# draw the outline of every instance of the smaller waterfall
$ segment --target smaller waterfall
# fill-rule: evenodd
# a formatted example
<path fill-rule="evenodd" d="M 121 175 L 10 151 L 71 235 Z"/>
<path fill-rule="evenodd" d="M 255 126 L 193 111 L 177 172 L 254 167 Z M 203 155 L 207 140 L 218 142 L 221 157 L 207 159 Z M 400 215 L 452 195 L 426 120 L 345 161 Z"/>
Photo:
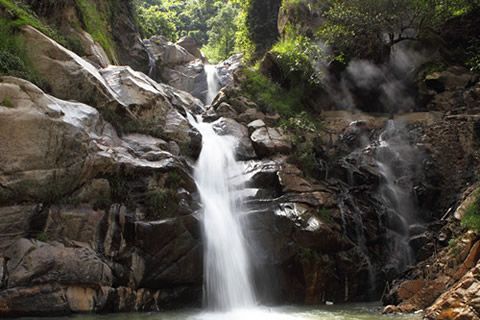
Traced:
<path fill-rule="evenodd" d="M 156 67 L 156 59 L 154 55 L 150 51 L 147 47 L 146 50 L 146 51 L 148 55 L 149 63 L 149 70 L 148 75 L 150 78 L 154 78 L 155 77 Z"/>
<path fill-rule="evenodd" d="M 206 98 L 206 102 L 205 100 L 206 105 L 210 105 L 213 101 L 218 93 L 220 89 L 219 79 L 218 76 L 218 72 L 216 66 L 208 64 L 205 64 L 204 69 L 206 75 L 207 85 L 208 90 L 207 91 Z"/>
<path fill-rule="evenodd" d="M 379 138 L 379 145 L 376 156 L 376 162 L 384 181 L 380 187 L 380 196 L 386 206 L 388 220 L 387 223 L 390 231 L 391 245 L 390 249 L 391 255 L 391 263 L 396 266 L 398 270 L 403 271 L 415 261 L 414 255 L 409 243 L 410 237 L 410 226 L 417 222 L 416 214 L 417 210 L 411 191 L 411 182 L 407 180 L 415 173 L 409 172 L 414 165 L 415 159 L 415 151 L 407 142 L 402 140 L 401 135 L 401 131 L 393 120 L 389 120 L 384 131 Z"/>

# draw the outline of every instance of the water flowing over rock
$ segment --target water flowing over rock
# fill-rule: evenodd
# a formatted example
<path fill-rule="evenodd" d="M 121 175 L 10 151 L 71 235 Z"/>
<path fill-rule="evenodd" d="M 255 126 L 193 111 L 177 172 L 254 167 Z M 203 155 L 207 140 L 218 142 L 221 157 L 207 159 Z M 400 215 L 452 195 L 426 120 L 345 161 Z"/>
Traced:
<path fill-rule="evenodd" d="M 241 190 L 243 186 L 242 173 L 239 165 L 235 159 L 235 138 L 228 136 L 220 136 L 216 134 L 212 125 L 207 123 L 200 123 L 196 125 L 203 137 L 203 146 L 195 171 L 195 175 L 203 206 L 203 216 L 206 245 L 205 252 L 205 285 L 207 305 L 215 309 L 226 310 L 249 307 L 256 303 L 250 276 L 250 265 L 247 250 L 247 245 L 243 229 L 242 204 Z"/>

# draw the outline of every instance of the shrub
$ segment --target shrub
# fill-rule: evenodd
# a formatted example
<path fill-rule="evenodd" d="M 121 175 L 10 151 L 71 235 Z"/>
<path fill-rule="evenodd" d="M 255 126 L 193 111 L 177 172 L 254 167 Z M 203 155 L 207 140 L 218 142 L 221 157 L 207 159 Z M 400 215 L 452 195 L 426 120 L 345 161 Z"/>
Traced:
<path fill-rule="evenodd" d="M 295 88 L 288 90 L 286 90 L 278 85 L 262 74 L 256 69 L 256 68 L 244 69 L 245 80 L 242 83 L 242 88 L 246 94 L 248 96 L 254 101 L 258 103 L 261 108 L 265 111 L 275 111 L 284 116 L 291 116 L 302 111 L 304 107 L 302 103 L 303 91 L 299 88 Z"/>
<path fill-rule="evenodd" d="M 42 82 L 38 75 L 34 71 L 31 61 L 27 58 L 24 40 L 19 36 L 16 28 L 11 25 L 11 21 L 0 18 L 0 75 L 7 75 L 22 78 L 41 86 Z"/>
<path fill-rule="evenodd" d="M 281 123 L 282 128 L 288 131 L 292 137 L 295 148 L 294 152 L 290 156 L 289 161 L 295 164 L 309 176 L 314 176 L 318 165 L 317 155 L 315 151 L 315 139 L 321 127 L 321 123 L 306 112 L 302 112 L 289 118 Z"/>
<path fill-rule="evenodd" d="M 478 233 L 480 233 L 480 213 L 478 199 L 476 201 L 467 208 L 463 218 L 462 219 L 461 224 L 462 226 Z"/>
<path fill-rule="evenodd" d="M 466 65 L 474 72 L 480 73 L 480 39 L 474 39 L 476 40 L 472 41 L 468 49 L 467 53 L 468 59 L 467 57 Z"/>

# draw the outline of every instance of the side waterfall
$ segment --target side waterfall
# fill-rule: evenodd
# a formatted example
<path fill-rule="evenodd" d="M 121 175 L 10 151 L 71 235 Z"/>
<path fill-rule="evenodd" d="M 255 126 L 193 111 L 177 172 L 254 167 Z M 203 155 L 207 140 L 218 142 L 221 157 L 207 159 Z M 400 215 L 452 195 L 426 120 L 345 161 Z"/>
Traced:
<path fill-rule="evenodd" d="M 416 151 L 405 141 L 402 140 L 401 134 L 401 130 L 393 120 L 389 120 L 384 131 L 379 138 L 379 146 L 376 158 L 377 165 L 383 178 L 383 182 L 380 187 L 380 195 L 387 208 L 387 214 L 391 240 L 390 244 L 391 262 L 400 271 L 406 270 L 407 267 L 415 262 L 413 251 L 409 244 L 410 236 L 410 226 L 418 222 L 416 205 L 412 196 L 410 183 L 407 181 L 402 181 L 401 176 L 407 176 L 414 173 L 405 171 L 414 168 Z"/>
<path fill-rule="evenodd" d="M 203 222 L 205 243 L 204 260 L 204 298 L 207 306 L 216 310 L 227 311 L 237 309 L 242 309 L 254 306 L 256 300 L 250 277 L 250 268 L 245 238 L 242 227 L 242 195 L 243 182 L 242 167 L 235 159 L 236 138 L 229 136 L 220 136 L 216 133 L 212 124 L 189 119 L 202 135 L 203 141 L 202 151 L 195 169 L 194 175 L 203 206 Z M 208 98 L 211 103 L 218 92 L 218 85 L 216 78 L 215 67 L 206 65 L 205 69 L 208 77 Z"/>

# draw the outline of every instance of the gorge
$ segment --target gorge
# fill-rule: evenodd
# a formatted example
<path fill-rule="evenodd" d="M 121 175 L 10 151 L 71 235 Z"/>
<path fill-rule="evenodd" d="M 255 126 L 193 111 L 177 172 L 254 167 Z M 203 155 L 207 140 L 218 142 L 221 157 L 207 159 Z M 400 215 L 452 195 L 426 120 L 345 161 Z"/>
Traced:
<path fill-rule="evenodd" d="M 163 319 L 429 319 L 480 320 L 480 212 L 478 174 L 480 167 L 480 91 L 478 29 L 480 3 L 472 0 L 370 1 L 265 0 L 227 1 L 0 0 L 0 318 L 47 317 Z"/>

